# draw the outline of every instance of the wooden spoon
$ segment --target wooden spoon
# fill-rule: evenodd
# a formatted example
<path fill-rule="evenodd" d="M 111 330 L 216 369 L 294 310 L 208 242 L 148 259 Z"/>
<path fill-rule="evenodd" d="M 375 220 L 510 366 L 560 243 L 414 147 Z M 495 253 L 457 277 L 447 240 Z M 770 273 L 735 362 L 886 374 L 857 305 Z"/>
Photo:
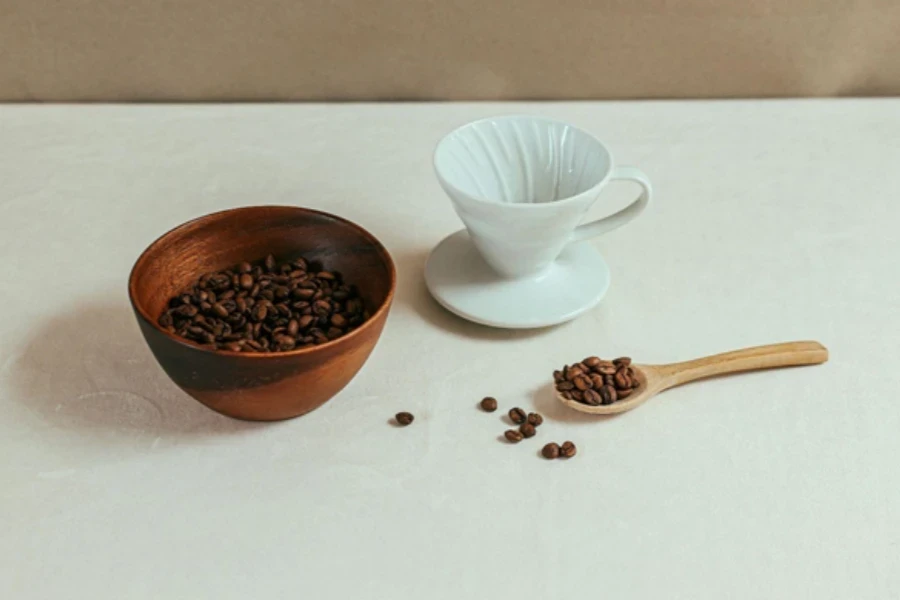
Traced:
<path fill-rule="evenodd" d="M 795 366 L 821 364 L 828 360 L 828 350 L 816 341 L 801 341 L 754 347 L 710 356 L 689 361 L 662 365 L 631 365 L 640 384 L 628 398 L 608 405 L 593 406 L 565 398 L 554 389 L 557 399 L 568 407 L 586 413 L 601 415 L 617 414 L 633 409 L 659 393 L 673 387 L 708 377 L 746 371 Z"/>

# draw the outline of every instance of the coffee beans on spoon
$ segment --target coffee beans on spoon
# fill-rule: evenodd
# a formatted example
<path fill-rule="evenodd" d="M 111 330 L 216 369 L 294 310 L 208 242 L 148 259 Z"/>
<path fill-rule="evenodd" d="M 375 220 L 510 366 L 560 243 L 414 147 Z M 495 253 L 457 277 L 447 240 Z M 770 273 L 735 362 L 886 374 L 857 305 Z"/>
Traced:
<path fill-rule="evenodd" d="M 321 344 L 340 337 L 361 325 L 369 316 L 355 287 L 344 282 L 340 272 L 324 270 L 322 265 L 300 257 L 290 261 L 277 262 L 274 256 L 253 263 L 246 261 L 229 269 L 202 275 L 192 287 L 170 300 L 168 307 L 158 319 L 159 325 L 173 334 L 209 348 L 239 352 L 282 352 Z"/>
<path fill-rule="evenodd" d="M 612 404 L 629 396 L 641 385 L 628 357 L 620 357 L 611 361 L 601 359 L 597 357 L 588 357 L 578 363 L 567 365 L 553 373 L 556 390 L 565 398 L 593 406 Z"/>

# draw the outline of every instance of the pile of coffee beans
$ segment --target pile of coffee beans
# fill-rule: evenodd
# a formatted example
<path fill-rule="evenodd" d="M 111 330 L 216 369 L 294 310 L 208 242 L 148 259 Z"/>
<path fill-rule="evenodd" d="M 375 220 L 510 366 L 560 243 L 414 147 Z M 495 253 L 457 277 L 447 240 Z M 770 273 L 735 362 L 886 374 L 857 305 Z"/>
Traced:
<path fill-rule="evenodd" d="M 508 412 L 508 416 L 513 423 L 519 425 L 519 429 L 513 429 L 507 430 L 504 434 L 505 438 L 511 443 L 517 443 L 526 438 L 530 438 L 535 436 L 537 432 L 537 428 L 543 423 L 543 417 L 537 413 L 527 413 L 519 407 L 514 407 Z"/>
<path fill-rule="evenodd" d="M 362 324 L 369 316 L 355 286 L 347 285 L 339 272 L 325 270 L 321 264 L 301 258 L 280 262 L 271 255 L 255 263 L 243 262 L 231 269 L 202 275 L 192 288 L 171 299 L 167 308 L 159 318 L 159 325 L 170 332 L 207 348 L 240 352 L 282 352 L 321 344 L 339 338 Z"/>
<path fill-rule="evenodd" d="M 612 404 L 628 397 L 641 385 L 636 376 L 629 357 L 621 357 L 611 361 L 603 360 L 597 357 L 588 357 L 578 363 L 567 365 L 553 373 L 556 390 L 565 398 L 593 406 Z"/>

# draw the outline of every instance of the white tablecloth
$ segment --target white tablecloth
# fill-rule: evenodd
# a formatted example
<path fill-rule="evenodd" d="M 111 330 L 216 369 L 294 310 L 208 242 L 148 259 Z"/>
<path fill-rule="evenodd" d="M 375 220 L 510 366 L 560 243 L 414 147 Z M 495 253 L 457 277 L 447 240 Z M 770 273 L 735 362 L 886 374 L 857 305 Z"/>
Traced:
<path fill-rule="evenodd" d="M 0 106 L 0 456 L 0 594 L 3 598 L 226 599 L 335 598 L 421 599 L 480 598 L 890 599 L 900 597 L 900 348 L 900 242 L 900 99 L 757 102 L 239 106 Z M 269 203 L 298 204 L 335 212 L 368 227 L 392 251 L 400 274 L 396 301 L 381 341 L 364 369 L 338 397 L 305 417 L 276 424 L 248 424 L 217 415 L 187 397 L 166 378 L 145 346 L 126 300 L 126 278 L 135 258 L 156 236 L 186 219 L 229 207 Z M 543 331 L 496 331 L 462 321 L 435 305 L 424 288 L 421 271 L 430 248 L 461 225 L 431 174 L 431 150 L 442 134 L 469 119 L 510 112 L 547 115 L 583 126 L 607 142 L 620 162 L 642 166 L 656 184 L 656 202 L 641 219 L 597 241 L 614 278 L 603 304 L 572 323 Z M 611 419 L 588 418 L 555 404 L 547 386 L 552 369 L 588 355 L 630 355 L 643 362 L 667 362 L 747 346 L 795 339 L 818 339 L 831 349 L 831 362 L 821 366 L 721 378 L 673 390 L 633 412 Z M 475 406 L 484 395 L 546 415 L 538 436 L 515 447 L 498 441 L 507 423 Z M 576 442 L 580 454 L 569 462 L 539 459 L 539 448 L 550 440 Z M 590 215 L 612 211 L 635 192 L 626 185 L 610 188 Z M 394 429 L 387 420 L 400 409 L 416 413 L 414 426 Z"/>

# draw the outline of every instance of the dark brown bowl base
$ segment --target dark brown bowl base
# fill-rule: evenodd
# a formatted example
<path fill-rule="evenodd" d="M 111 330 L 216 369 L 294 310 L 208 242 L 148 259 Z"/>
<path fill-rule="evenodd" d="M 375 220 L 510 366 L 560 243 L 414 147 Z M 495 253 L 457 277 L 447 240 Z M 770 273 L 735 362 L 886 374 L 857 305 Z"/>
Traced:
<path fill-rule="evenodd" d="M 262 360 L 246 364 L 249 357 L 238 354 L 226 355 L 206 351 L 210 356 L 198 364 L 197 356 L 179 360 L 168 344 L 155 338 L 163 334 L 138 317 L 139 323 L 155 357 L 169 377 L 186 393 L 209 408 L 226 416 L 253 421 L 275 421 L 297 417 L 316 409 L 343 389 L 359 371 L 370 355 L 383 328 L 387 312 L 373 318 L 366 330 L 359 333 L 367 338 L 344 349 L 337 345 L 319 348 L 300 364 L 293 355 L 281 358 L 276 354 L 265 355 Z"/>

